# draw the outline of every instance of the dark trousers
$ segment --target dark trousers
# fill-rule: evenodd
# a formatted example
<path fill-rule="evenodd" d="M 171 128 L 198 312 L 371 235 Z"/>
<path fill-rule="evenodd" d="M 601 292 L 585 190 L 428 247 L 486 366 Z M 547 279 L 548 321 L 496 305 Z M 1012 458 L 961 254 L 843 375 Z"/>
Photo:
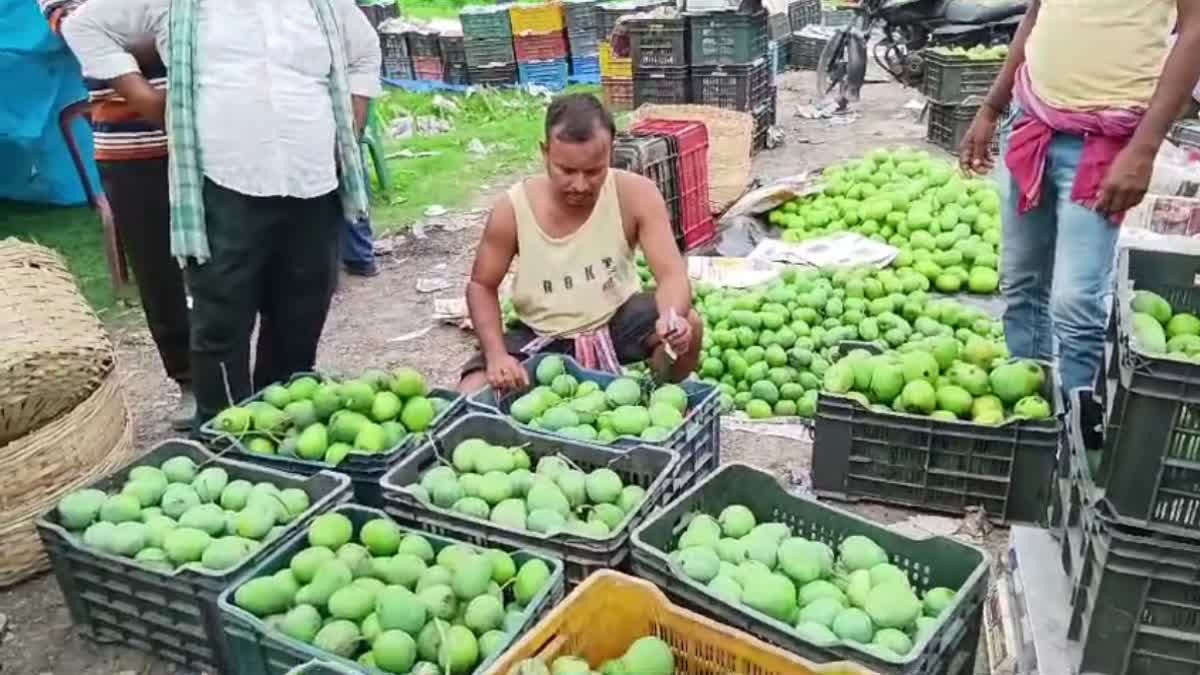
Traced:
<path fill-rule="evenodd" d="M 189 347 L 189 320 L 183 272 L 179 264 L 170 252 L 168 181 L 166 158 L 115 162 L 100 162 L 99 168 L 100 177 L 119 232 L 120 243 L 127 255 L 140 296 L 148 327 L 168 377 L 185 385 L 192 380 Z"/>
<path fill-rule="evenodd" d="M 203 421 L 269 383 L 284 379 L 296 372 L 312 369 L 335 285 L 338 235 L 342 220 L 336 192 L 312 199 L 246 196 L 206 180 L 204 190 L 207 234 L 212 258 L 202 266 L 191 262 L 188 273 L 193 299 L 191 347 L 198 420 Z M 253 379 L 250 370 L 250 340 L 257 315 L 260 319 Z"/>

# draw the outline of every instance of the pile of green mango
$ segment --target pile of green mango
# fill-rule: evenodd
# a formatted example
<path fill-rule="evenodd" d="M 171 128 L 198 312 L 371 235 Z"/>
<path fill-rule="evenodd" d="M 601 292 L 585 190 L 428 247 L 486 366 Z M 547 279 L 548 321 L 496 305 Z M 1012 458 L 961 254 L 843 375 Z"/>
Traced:
<path fill-rule="evenodd" d="M 1200 318 L 1190 312 L 1175 312 L 1169 303 L 1162 296 L 1147 290 L 1139 290 L 1134 293 L 1130 303 L 1132 314 L 1132 333 L 1136 347 L 1145 353 L 1190 362 L 1200 362 Z"/>
<path fill-rule="evenodd" d="M 222 467 L 200 468 L 191 458 L 181 455 L 167 459 L 160 466 L 144 465 L 132 468 L 121 490 L 111 494 L 92 488 L 71 492 L 61 498 L 56 507 L 58 522 L 80 538 L 85 546 L 128 558 L 152 570 L 168 572 L 181 565 L 196 564 L 207 570 L 222 571 L 233 568 L 259 549 L 263 542 L 281 535 L 289 523 L 310 507 L 310 495 L 298 488 L 281 489 L 268 482 L 253 484 L 245 480 L 232 480 Z"/>
<path fill-rule="evenodd" d="M 413 675 L 464 675 L 507 646 L 524 622 L 527 609 L 551 580 L 551 568 L 537 557 L 518 565 L 509 554 L 498 549 L 479 549 L 462 543 L 437 548 L 420 533 L 403 531 L 390 519 L 378 518 L 366 522 L 356 531 L 352 519 L 335 511 L 315 518 L 307 530 L 308 546 L 291 557 L 289 565 L 270 575 L 254 578 L 240 585 L 233 594 L 234 603 L 289 637 L 340 657 L 354 660 L 372 672 Z"/>
<path fill-rule="evenodd" d="M 239 438 L 250 453 L 299 458 L 337 466 L 351 454 L 377 454 L 387 452 L 398 446 L 407 435 L 425 432 L 449 402 L 430 395 L 424 377 L 413 368 L 401 368 L 391 373 L 375 370 L 342 382 L 310 376 L 297 377 L 287 384 L 272 384 L 264 389 L 258 399 L 243 406 L 233 406 L 222 411 L 212 421 L 211 426 L 217 433 Z"/>

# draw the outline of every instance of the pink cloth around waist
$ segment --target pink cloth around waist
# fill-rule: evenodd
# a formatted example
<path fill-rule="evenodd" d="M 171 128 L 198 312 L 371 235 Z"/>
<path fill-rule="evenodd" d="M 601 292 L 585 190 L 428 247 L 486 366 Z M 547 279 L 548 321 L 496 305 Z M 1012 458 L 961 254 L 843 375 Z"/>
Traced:
<path fill-rule="evenodd" d="M 604 325 L 597 329 L 568 338 L 573 340 L 575 358 L 584 369 L 597 370 L 619 375 L 621 371 L 620 365 L 608 326 Z M 540 336 L 529 343 L 522 349 L 523 353 L 531 356 L 537 353 L 558 339 L 551 336 Z"/>
<path fill-rule="evenodd" d="M 1126 146 L 1144 115 L 1144 109 L 1103 109 L 1091 111 L 1073 111 L 1056 108 L 1041 100 L 1032 89 L 1026 65 L 1022 65 L 1017 72 L 1014 87 L 1016 101 L 1024 114 L 1014 124 L 1008 139 L 1008 147 L 1004 160 L 1019 190 L 1018 211 L 1023 214 L 1037 207 L 1041 199 L 1043 181 L 1050 144 L 1056 132 L 1084 137 L 1083 146 L 1071 192 L 1071 200 L 1090 209 L 1095 208 L 1099 195 L 1101 184 L 1118 153 Z M 1119 224 L 1123 217 L 1124 213 L 1112 215 L 1112 220 Z"/>

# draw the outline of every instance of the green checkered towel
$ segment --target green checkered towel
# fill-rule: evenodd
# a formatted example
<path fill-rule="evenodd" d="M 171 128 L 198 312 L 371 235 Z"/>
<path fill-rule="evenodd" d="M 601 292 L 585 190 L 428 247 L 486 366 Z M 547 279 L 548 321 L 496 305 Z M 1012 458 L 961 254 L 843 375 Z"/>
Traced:
<path fill-rule="evenodd" d="M 169 84 L 166 110 L 171 215 L 170 232 L 172 253 L 183 265 L 191 258 L 202 264 L 210 258 L 203 201 L 203 184 L 202 151 L 198 148 L 195 100 L 196 95 L 194 65 L 196 52 L 197 0 L 172 0 L 169 16 Z M 353 114 L 341 28 L 330 0 L 309 0 L 330 49 L 332 64 L 329 85 L 336 127 L 336 153 L 339 171 L 339 192 L 346 218 L 353 222 L 365 217 L 368 203 L 364 169 L 355 131 Z"/>

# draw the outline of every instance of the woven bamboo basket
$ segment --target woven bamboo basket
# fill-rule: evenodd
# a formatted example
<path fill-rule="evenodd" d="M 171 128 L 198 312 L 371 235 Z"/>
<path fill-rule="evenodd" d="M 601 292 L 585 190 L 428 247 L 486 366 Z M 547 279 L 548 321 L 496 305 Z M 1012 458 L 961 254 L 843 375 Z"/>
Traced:
<path fill-rule="evenodd" d="M 35 521 L 44 512 L 54 507 L 61 496 L 73 490 L 82 488 L 130 461 L 133 455 L 133 427 L 118 375 L 114 372 L 104 379 L 99 387 L 78 406 L 33 432 L 0 447 L 0 510 L 0 587 L 11 585 L 48 568 L 48 562 L 35 528 Z"/>
<path fill-rule="evenodd" d="M 0 241 L 0 332 L 0 443 L 11 441 L 39 428 L 77 406 L 99 388 L 114 363 L 113 349 L 100 321 L 81 295 L 62 257 L 48 248 L 10 238 Z"/>
<path fill-rule="evenodd" d="M 661 105 L 647 104 L 639 107 L 633 114 L 634 119 L 672 119 L 704 122 L 708 131 L 709 201 L 713 213 L 720 213 L 735 202 L 745 191 L 751 180 L 751 164 L 750 155 L 752 146 L 754 122 L 751 114 L 701 105 Z"/>

